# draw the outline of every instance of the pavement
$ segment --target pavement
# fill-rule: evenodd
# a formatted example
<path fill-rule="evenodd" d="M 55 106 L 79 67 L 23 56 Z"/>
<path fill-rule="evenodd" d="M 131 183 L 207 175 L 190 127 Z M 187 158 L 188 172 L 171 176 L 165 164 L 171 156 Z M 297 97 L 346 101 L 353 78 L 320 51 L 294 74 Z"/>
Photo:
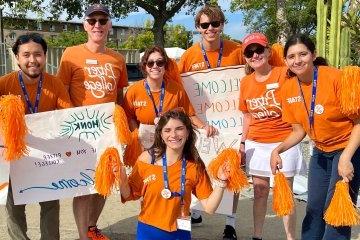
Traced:
<path fill-rule="evenodd" d="M 113 240 L 130 240 L 135 239 L 136 224 L 139 211 L 139 202 L 135 201 L 124 204 L 120 203 L 119 195 L 112 195 L 107 200 L 106 204 L 98 222 L 99 226 L 105 234 Z M 252 233 L 252 191 L 251 189 L 241 193 L 237 212 L 236 229 L 239 240 L 250 240 Z M 193 239 L 198 240 L 210 240 L 221 239 L 225 221 L 223 215 L 212 215 L 204 214 L 202 226 L 193 228 L 192 235 Z M 77 231 L 72 212 L 72 200 L 68 199 L 66 200 L 61 200 L 60 225 L 61 240 L 78 239 Z M 272 204 L 270 196 L 268 203 L 268 211 L 265 222 L 264 231 L 264 240 L 276 240 L 285 239 L 285 235 L 282 220 L 274 215 L 271 209 Z M 30 239 L 40 239 L 39 222 L 39 215 L 40 209 L 38 204 L 31 204 L 26 207 L 26 211 L 28 224 L 28 234 Z M 296 200 L 297 222 L 296 239 L 300 239 L 301 222 L 303 218 L 306 204 L 305 202 Z M 6 240 L 10 239 L 7 234 L 6 225 L 5 210 L 4 206 L 0 206 L 0 240 Z M 353 228 L 352 240 L 360 239 L 360 227 Z"/>

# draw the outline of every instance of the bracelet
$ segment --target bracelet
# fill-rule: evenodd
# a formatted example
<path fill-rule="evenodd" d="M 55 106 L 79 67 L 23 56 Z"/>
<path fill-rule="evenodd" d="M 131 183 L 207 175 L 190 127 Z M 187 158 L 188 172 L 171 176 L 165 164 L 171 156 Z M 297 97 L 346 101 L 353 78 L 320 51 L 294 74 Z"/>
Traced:
<path fill-rule="evenodd" d="M 215 187 L 226 188 L 227 186 L 227 181 L 223 180 L 215 179 L 213 179 L 213 184 Z"/>
<path fill-rule="evenodd" d="M 245 145 L 245 141 L 241 141 L 240 144 Z"/>

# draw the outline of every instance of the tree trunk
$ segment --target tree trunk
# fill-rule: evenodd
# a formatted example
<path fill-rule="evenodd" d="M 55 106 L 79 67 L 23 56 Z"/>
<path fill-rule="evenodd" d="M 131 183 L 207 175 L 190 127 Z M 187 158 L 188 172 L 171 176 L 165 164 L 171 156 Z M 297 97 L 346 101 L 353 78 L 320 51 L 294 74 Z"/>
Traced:
<path fill-rule="evenodd" d="M 289 29 L 289 25 L 286 18 L 285 13 L 285 0 L 277 0 L 277 11 L 276 15 L 277 21 L 279 28 L 278 42 L 282 43 L 284 45 L 286 41 L 288 33 L 290 32 Z"/>
<path fill-rule="evenodd" d="M 155 18 L 154 23 L 152 30 L 152 31 L 154 35 L 154 39 L 155 45 L 157 45 L 163 47 L 165 46 L 165 33 L 164 28 L 166 21 L 165 19 Z"/>

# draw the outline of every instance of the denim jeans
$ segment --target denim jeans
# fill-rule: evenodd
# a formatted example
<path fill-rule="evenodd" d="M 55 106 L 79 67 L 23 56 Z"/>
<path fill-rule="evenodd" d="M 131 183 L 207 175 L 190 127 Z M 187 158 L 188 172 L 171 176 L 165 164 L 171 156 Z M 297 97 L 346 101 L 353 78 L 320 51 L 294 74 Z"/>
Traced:
<path fill-rule="evenodd" d="M 7 226 L 8 232 L 10 239 L 15 240 L 29 240 L 29 239 L 26 233 L 27 231 L 27 225 L 25 211 L 25 205 L 14 205 L 13 194 L 12 192 L 11 181 L 9 181 L 9 185 L 6 206 Z M 40 240 L 60 240 L 59 225 L 59 216 L 60 206 L 58 200 L 53 200 L 55 201 L 40 202 L 40 228 L 41 236 Z"/>
<path fill-rule="evenodd" d="M 349 240 L 351 236 L 351 227 L 335 227 L 326 224 L 323 218 L 326 210 L 332 198 L 334 191 L 336 182 L 342 179 L 338 173 L 338 164 L 339 158 L 342 152 L 342 149 L 331 152 L 324 152 L 316 148 L 315 147 L 309 165 L 308 188 L 308 200 L 306 210 L 306 214 L 302 224 L 302 240 Z M 359 190 L 360 178 L 360 147 L 355 153 L 352 159 L 354 170 L 354 177 L 349 186 L 350 188 L 350 196 L 355 204 Z"/>

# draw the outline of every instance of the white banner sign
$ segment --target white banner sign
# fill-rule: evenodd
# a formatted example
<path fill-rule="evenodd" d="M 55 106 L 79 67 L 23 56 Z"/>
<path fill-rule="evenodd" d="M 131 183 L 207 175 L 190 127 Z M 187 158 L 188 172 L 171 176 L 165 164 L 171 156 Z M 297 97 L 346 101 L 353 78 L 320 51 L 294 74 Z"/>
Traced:
<path fill-rule="evenodd" d="M 10 164 L 2 159 L 0 159 L 0 205 L 4 205 L 6 204 L 7 194 L 8 192 L 9 178 Z M 3 153 L 3 149 L 1 146 L 0 151 L 0 155 L 1 157 Z"/>
<path fill-rule="evenodd" d="M 244 66 L 232 66 L 228 67 L 210 69 L 197 72 L 182 73 L 183 85 L 197 114 L 202 120 L 215 127 L 219 130 L 220 134 L 213 138 L 207 138 L 203 130 L 198 135 L 197 148 L 202 159 L 205 162 L 206 166 L 225 148 L 231 147 L 235 149 L 239 149 L 241 133 L 242 133 L 242 114 L 238 108 L 239 104 L 240 80 L 245 74 Z M 222 214 L 231 215 L 233 212 L 233 193 L 226 191 L 219 207 L 216 212 Z M 193 195 L 192 205 L 194 209 L 202 210 L 201 205 Z"/>
<path fill-rule="evenodd" d="M 29 130 L 29 134 L 26 140 L 29 150 L 29 155 L 11 163 L 10 173 L 15 204 L 24 204 L 66 198 L 94 193 L 94 171 L 98 157 L 108 146 L 117 146 L 112 115 L 114 110 L 114 103 L 103 104 L 32 114 L 26 116 L 26 123 Z M 120 147 L 117 148 L 121 151 Z"/>

